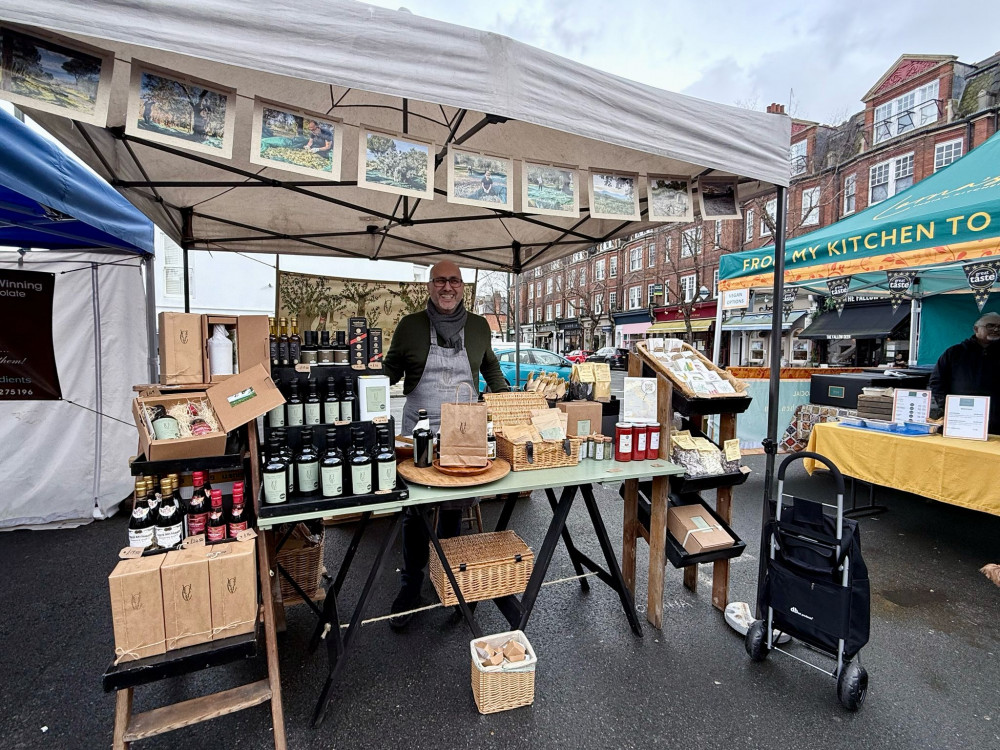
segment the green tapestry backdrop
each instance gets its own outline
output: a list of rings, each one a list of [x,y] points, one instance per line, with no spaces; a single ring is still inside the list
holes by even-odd
[[[426,282],[391,282],[375,280],[351,279],[278,271],[277,317],[297,317],[299,330],[346,330],[348,318],[365,316],[370,328],[382,328],[386,350],[397,325],[404,315],[424,309],[428,297]],[[463,289],[466,308],[472,311],[476,285],[468,282]]]

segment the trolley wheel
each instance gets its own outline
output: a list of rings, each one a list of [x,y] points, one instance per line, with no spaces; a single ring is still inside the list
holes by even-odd
[[[749,627],[745,637],[745,650],[753,661],[758,662],[763,661],[766,657],[769,651],[767,640],[766,623],[762,620],[755,620]]]
[[[854,661],[844,666],[839,677],[837,686],[838,698],[843,706],[850,711],[857,711],[864,702],[867,693],[868,677],[866,670]]]

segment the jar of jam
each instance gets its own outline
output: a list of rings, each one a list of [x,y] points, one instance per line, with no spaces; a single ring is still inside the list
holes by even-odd
[[[625,422],[617,422],[615,428],[615,460],[621,462],[627,462],[632,460],[633,444],[633,435],[634,433],[632,424]]]
[[[192,420],[190,424],[190,430],[193,436],[198,436],[212,432],[212,429],[205,420],[199,417]]]
[[[660,456],[660,424],[657,422],[647,423],[647,459],[658,459]]]
[[[636,422],[633,427],[633,439],[632,460],[639,461],[646,460],[647,442],[646,422]]]

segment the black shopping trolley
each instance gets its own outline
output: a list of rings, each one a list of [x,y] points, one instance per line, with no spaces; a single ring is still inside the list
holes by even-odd
[[[860,708],[866,696],[868,677],[857,656],[869,638],[870,614],[870,594],[867,569],[861,555],[860,532],[856,521],[844,517],[845,480],[838,468],[826,458],[816,453],[802,452],[784,458],[777,473],[778,493],[764,536],[768,549],[763,582],[758,591],[758,610],[765,619],[753,622],[745,637],[746,651],[754,661],[762,661],[771,650],[779,651],[836,678],[839,701],[851,711]],[[793,461],[812,458],[828,467],[836,482],[836,506],[787,495],[783,492],[785,471]],[[786,633],[814,651],[836,660],[836,668],[831,672],[776,645],[778,633]]]

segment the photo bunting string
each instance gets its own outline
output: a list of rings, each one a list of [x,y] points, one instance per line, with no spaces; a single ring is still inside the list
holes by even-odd
[[[979,311],[982,311],[990,294],[991,290],[997,279],[1000,268],[1000,261],[990,261],[986,262],[964,264],[963,269],[967,277],[968,284],[974,295]]]
[[[851,276],[847,276],[839,278],[827,280],[827,284],[829,292],[834,302],[838,317],[842,315],[843,310],[850,287]]]
[[[891,270],[886,272],[888,280],[888,288],[893,314],[897,310],[901,303],[903,298],[907,295],[917,274],[916,270],[895,271]]]
[[[797,297],[797,289],[793,288],[787,288],[783,290],[782,307],[783,316],[786,320],[792,311],[792,307]]]

